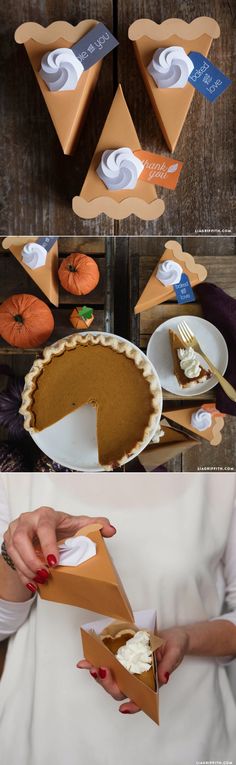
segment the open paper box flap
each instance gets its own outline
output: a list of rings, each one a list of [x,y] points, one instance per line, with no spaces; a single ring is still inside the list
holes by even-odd
[[[72,605],[116,618],[133,621],[133,612],[120,579],[113,564],[100,531],[102,524],[91,524],[80,529],[76,536],[86,536],[96,543],[96,555],[78,566],[58,566],[50,570],[51,575],[46,585],[39,587],[39,592],[42,598],[65,604]]]
[[[104,619],[82,626],[81,632],[83,647],[85,658],[95,666],[104,666],[109,668],[112,672],[121,690],[125,695],[136,703],[154,722],[159,723],[159,709],[158,680],[156,676],[157,691],[152,689],[136,676],[127,671],[102,641],[99,636],[104,628]],[[134,612],[135,625],[129,622],[117,622],[112,624],[108,624],[106,628],[117,630],[117,626],[137,631],[139,629],[147,629],[151,635],[151,644],[153,652],[160,646],[163,641],[155,635],[151,633],[149,625],[151,624],[150,617],[154,612]]]

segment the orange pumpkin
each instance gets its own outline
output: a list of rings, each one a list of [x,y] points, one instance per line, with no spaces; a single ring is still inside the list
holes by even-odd
[[[76,295],[84,295],[90,293],[98,284],[100,276],[97,264],[93,258],[81,253],[74,253],[63,259],[58,272],[58,276],[61,284],[66,291]]]
[[[94,320],[94,315],[93,311],[85,306],[79,306],[73,309],[70,315],[70,319],[71,323],[74,328],[84,330],[90,326]]]
[[[54,318],[50,309],[43,301],[32,295],[24,294],[16,294],[5,300],[0,306],[0,334],[5,341],[11,345],[21,348],[39,347],[49,338],[54,328]]]

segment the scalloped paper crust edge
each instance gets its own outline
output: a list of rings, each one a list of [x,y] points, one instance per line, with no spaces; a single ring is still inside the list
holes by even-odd
[[[208,34],[211,38],[216,39],[220,36],[220,27],[214,18],[202,16],[204,17],[198,17],[191,22],[188,23],[181,19],[175,18],[168,19],[159,24],[149,19],[138,19],[131,24],[128,31],[128,36],[131,41],[135,41],[145,36],[157,41],[158,43],[174,35],[186,40],[193,40],[204,34]]]
[[[69,42],[74,43],[78,42],[78,37],[83,36],[83,27],[86,33],[88,20],[96,25],[100,22],[94,19],[84,19],[75,26],[65,21],[57,21],[52,23],[46,27],[34,22],[26,22],[20,25],[16,30],[14,36],[15,41],[20,44],[25,43],[31,39],[42,44],[54,42],[61,38],[65,39]]]
[[[196,273],[198,277],[201,282],[205,280],[207,276],[207,271],[205,267],[200,264],[196,264],[193,256],[189,253],[183,251],[180,244],[174,240],[170,240],[165,243],[165,248],[172,251],[175,258],[181,263],[185,263],[190,273]],[[161,257],[159,261],[161,263]]]
[[[75,214],[82,218],[87,219],[95,218],[102,213],[104,213],[109,217],[116,220],[122,220],[133,214],[142,220],[156,220],[164,213],[165,207],[164,201],[158,198],[149,203],[137,197],[129,197],[119,202],[113,199],[102,197],[89,201],[80,196],[75,196],[72,201],[72,208]]]
[[[148,424],[145,429],[142,440],[136,443],[135,447],[128,454],[124,454],[120,461],[119,459],[115,466],[121,466],[126,463],[128,458],[132,457],[136,452],[142,448],[151,433],[157,418],[161,416],[161,407],[160,403],[161,395],[154,373],[153,373],[148,360],[143,359],[140,351],[132,348],[125,340],[121,341],[114,338],[109,338],[102,334],[96,336],[91,333],[84,335],[76,333],[65,339],[61,339],[52,345],[45,348],[43,352],[43,358],[35,360],[31,369],[25,377],[25,384],[22,393],[22,404],[19,411],[24,417],[24,428],[32,434],[39,431],[31,426],[32,412],[31,413],[32,399],[32,394],[36,387],[36,381],[44,366],[51,361],[53,356],[60,355],[67,349],[74,349],[78,344],[85,345],[89,343],[96,345],[100,343],[102,346],[109,347],[120,353],[124,353],[128,358],[133,360],[139,370],[143,372],[143,376],[149,382],[150,390],[152,397],[153,412],[150,416]],[[114,465],[100,465],[106,471],[113,469]]]
[[[28,236],[29,237],[19,236],[20,237],[14,236],[6,236],[2,242],[2,248],[6,250],[11,248],[11,246],[25,244],[29,242],[36,242],[39,237],[37,236],[33,236],[32,234],[32,237]]]

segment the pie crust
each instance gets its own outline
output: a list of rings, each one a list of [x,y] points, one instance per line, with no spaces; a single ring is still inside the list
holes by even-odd
[[[58,271],[58,241],[54,242],[50,250],[48,251],[45,265],[33,270],[23,262],[21,255],[24,245],[29,242],[36,242],[39,237],[31,236],[26,237],[6,237],[1,244],[4,249],[9,249],[28,275],[35,283],[53,305],[58,306],[59,302]]]
[[[142,220],[153,220],[158,218],[163,214],[165,207],[163,200],[157,198],[155,186],[142,180],[138,179],[135,189],[114,191],[109,190],[96,173],[102,154],[106,150],[112,150],[118,148],[128,147],[134,152],[142,148],[139,141],[133,121],[124,97],[121,85],[119,85],[94,154],[85,180],[79,196],[74,197],[72,205],[74,211],[79,217],[87,219],[96,218],[99,214],[104,213],[110,218],[118,220],[126,218],[133,213]]]
[[[20,44],[24,44],[33,69],[63,150],[64,154],[69,155],[74,152],[86,115],[92,95],[96,85],[102,64],[102,60],[98,62],[82,74],[75,90],[71,91],[51,92],[39,74],[42,56],[49,51],[61,47],[70,48],[100,22],[92,19],[80,21],[75,27],[64,21],[55,21],[46,28],[37,23],[27,22],[18,27],[15,33],[15,41]]]
[[[26,376],[20,412],[24,417],[24,427],[32,434],[48,427],[77,408],[88,402],[97,408],[98,451],[100,441],[106,439],[103,451],[106,456],[106,460],[99,454],[99,462],[105,470],[110,470],[114,467],[122,465],[144,447],[158,423],[161,411],[161,396],[156,377],[151,368],[148,360],[144,359],[140,351],[125,341],[105,334],[93,335],[91,331],[85,335],[78,333],[62,339],[44,349],[42,358],[36,359],[30,371]],[[83,380],[83,367],[81,354],[73,358],[67,355],[72,351],[83,347],[106,348],[124,355],[128,360],[133,362],[141,377],[136,377],[134,368],[129,366],[116,368],[114,360],[110,358],[110,367],[108,363],[108,355],[104,360],[104,353],[100,365],[102,372],[102,384],[97,372],[90,385],[90,378]],[[46,366],[64,354],[67,354],[59,370],[57,364],[57,386],[55,386],[55,367],[50,369],[42,385],[42,373],[48,370]],[[69,379],[67,369],[72,377],[72,394],[70,385],[66,386],[65,380]],[[70,400],[81,393],[81,400],[72,404]],[[99,428],[103,416],[106,422],[106,434],[103,427]],[[98,379],[100,387],[97,401],[95,386]],[[100,363],[97,353],[96,355],[96,364]],[[82,388],[78,389],[78,378]],[[128,388],[130,378],[132,388]],[[49,390],[49,397],[47,402],[47,390]],[[112,388],[108,388],[107,379]],[[126,443],[124,449],[123,437]],[[112,411],[112,397],[114,404]],[[127,390],[127,396],[123,395]],[[57,390],[57,401],[55,394]]]
[[[193,50],[208,56],[212,41],[220,36],[220,29],[218,23],[211,17],[199,17],[189,23],[177,18],[168,19],[159,24],[149,19],[138,19],[130,26],[128,34],[129,38],[133,43],[138,64],[157,120],[159,124],[168,147],[172,153],[175,149],[192,101],[196,89],[189,83],[183,88],[172,88],[162,89],[157,87],[147,68],[156,49],[175,45],[183,47],[187,54]]]
[[[161,257],[143,291],[134,309],[135,314],[139,313],[168,300],[176,300],[176,295],[173,285],[164,286],[156,277],[157,269],[160,263],[166,260],[172,260],[177,263],[182,267],[183,271],[188,277],[191,286],[193,287],[205,280],[207,276],[207,272],[204,266],[196,263],[193,256],[189,253],[183,251],[181,246],[176,240],[169,240],[165,245],[165,250]]]

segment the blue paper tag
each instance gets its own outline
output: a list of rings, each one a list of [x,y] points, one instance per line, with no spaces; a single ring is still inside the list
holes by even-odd
[[[119,44],[116,39],[103,23],[98,23],[92,28],[90,32],[78,41],[72,48],[73,51],[76,56],[83,65],[85,72],[96,63],[103,58]]]
[[[188,277],[186,273],[182,273],[179,283],[173,285],[176,294],[177,302],[182,304],[186,303],[195,302],[196,300],[196,296],[195,296],[193,291]]]
[[[40,237],[39,236],[37,240],[37,244],[38,244],[45,248],[47,252],[49,252],[53,245],[57,240],[58,237],[44,236]]]
[[[191,84],[210,101],[213,102],[232,84],[230,79],[226,76],[205,57],[201,53],[193,51],[188,54],[194,66],[194,68],[188,79]]]

